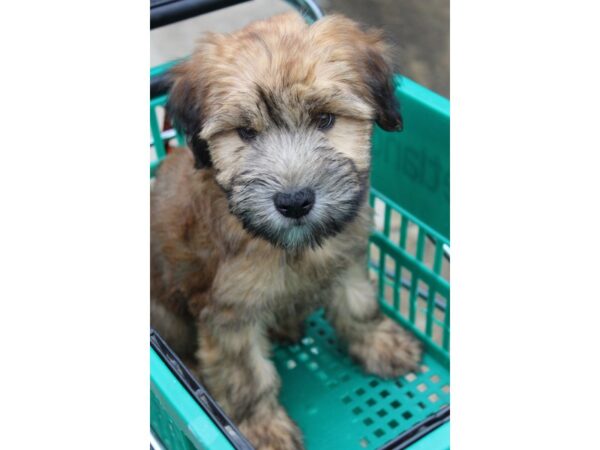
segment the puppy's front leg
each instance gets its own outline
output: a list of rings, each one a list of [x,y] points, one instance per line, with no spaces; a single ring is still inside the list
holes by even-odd
[[[210,392],[239,427],[241,431],[258,450],[299,450],[303,448],[300,431],[277,401],[280,380],[273,364],[268,358],[269,344],[260,325],[252,321],[233,321],[219,317],[211,316],[210,320],[202,321],[199,326],[200,345],[197,355],[199,360],[199,370],[203,381]]]
[[[366,270],[359,264],[355,264],[346,271],[334,286],[331,301],[327,307],[327,315],[340,337],[348,343],[349,352],[368,372],[387,378],[397,376],[409,371],[417,369],[421,356],[421,348],[419,342],[410,334],[381,312],[374,294],[374,290],[367,277]]]

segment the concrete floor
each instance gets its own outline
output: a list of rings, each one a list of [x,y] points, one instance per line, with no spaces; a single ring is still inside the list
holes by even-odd
[[[423,85],[444,96],[449,97],[449,0],[316,0],[326,13],[342,13],[368,26],[383,28],[389,40],[395,47],[395,59],[399,72]],[[195,42],[204,31],[230,32],[238,29],[252,21],[287,11],[293,9],[281,0],[254,0],[245,3],[154,30],[151,33],[151,64],[154,65],[188,55],[192,50]]]

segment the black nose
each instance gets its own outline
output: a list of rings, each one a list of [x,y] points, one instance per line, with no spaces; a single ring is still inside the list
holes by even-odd
[[[299,218],[304,216],[310,212],[314,204],[315,198],[315,194],[313,190],[308,188],[305,188],[298,191],[289,193],[277,193],[274,198],[274,204],[279,212],[286,217],[293,218]]]

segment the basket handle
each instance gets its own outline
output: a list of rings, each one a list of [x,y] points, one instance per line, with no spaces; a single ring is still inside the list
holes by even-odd
[[[154,29],[203,14],[234,5],[250,1],[248,0],[151,0],[150,5],[150,28]]]
[[[150,0],[150,28],[154,29],[220,9],[249,1],[250,0]],[[314,0],[284,0],[303,14],[311,21],[317,20],[323,17],[323,13]]]

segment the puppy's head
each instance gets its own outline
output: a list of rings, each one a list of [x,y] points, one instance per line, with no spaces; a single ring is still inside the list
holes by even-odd
[[[195,156],[197,168],[213,167],[216,181],[228,195],[230,211],[239,219],[248,231],[286,249],[298,249],[321,244],[322,240],[337,233],[356,216],[367,192],[370,164],[370,138],[373,120],[386,130],[401,130],[402,122],[395,99],[390,68],[380,33],[361,30],[354,22],[339,16],[331,16],[308,26],[296,14],[288,14],[255,23],[231,35],[210,34],[200,42],[193,56],[173,70],[173,81],[168,108],[177,125],[185,132]]]

